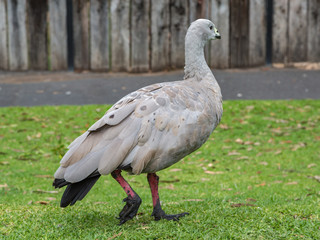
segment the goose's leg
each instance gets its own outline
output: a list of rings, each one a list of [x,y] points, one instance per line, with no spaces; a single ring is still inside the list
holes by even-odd
[[[120,225],[131,219],[136,215],[142,201],[138,194],[136,193],[122,176],[121,174],[121,170],[116,170],[111,173],[111,174],[114,179],[119,183],[126,193],[128,197],[122,200],[127,203],[126,204],[123,208],[121,212],[119,213]]]
[[[154,216],[155,220],[157,221],[163,218],[164,219],[177,221],[179,218],[189,214],[189,213],[186,212],[178,214],[172,215],[168,215],[162,210],[159,197],[158,189],[159,177],[154,173],[149,173],[147,176],[148,181],[150,186],[153,202],[153,211],[151,216]]]

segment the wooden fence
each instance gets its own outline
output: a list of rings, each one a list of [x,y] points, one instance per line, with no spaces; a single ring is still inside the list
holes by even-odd
[[[0,0],[0,70],[64,70],[71,66],[74,70],[143,72],[175,69],[184,67],[184,39],[187,28],[191,22],[200,17],[212,19],[216,24],[222,36],[221,40],[214,41],[205,50],[209,65],[214,68],[248,67],[265,64],[267,51],[272,52],[272,61],[285,63],[305,61],[320,61],[320,0],[157,0]],[[271,12],[273,20],[271,35],[272,48],[266,49],[267,24],[266,17]],[[267,3],[273,3],[273,10],[267,11]]]
[[[273,30],[273,61],[286,63],[307,61],[316,62],[320,62],[320,0],[274,0],[274,7]]]

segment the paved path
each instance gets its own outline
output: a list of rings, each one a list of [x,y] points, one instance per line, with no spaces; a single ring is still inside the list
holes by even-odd
[[[95,104],[112,104],[125,95],[139,88],[153,83],[180,80],[183,76],[183,71],[175,71],[175,72],[148,74],[127,74],[85,73],[61,72],[54,73],[50,72],[38,73],[40,72],[14,73],[0,73],[0,106],[23,106],[46,105],[72,105]],[[257,69],[241,70],[215,70],[214,73],[221,87],[224,100],[239,99],[320,99],[320,70],[278,69],[266,67]]]

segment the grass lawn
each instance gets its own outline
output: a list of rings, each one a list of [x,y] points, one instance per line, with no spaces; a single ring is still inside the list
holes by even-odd
[[[204,146],[175,165],[158,173],[160,177],[160,197],[165,211],[169,214],[187,211],[191,213],[177,222],[162,220],[156,223],[150,215],[152,211],[152,202],[146,175],[134,176],[124,175],[143,201],[137,217],[119,227],[116,217],[124,205],[121,201],[126,195],[118,184],[109,176],[103,176],[84,199],[73,206],[61,210],[59,203],[64,189],[57,190],[52,187],[53,175],[69,143],[103,115],[106,107],[101,105],[79,106],[60,106],[0,108],[0,239],[320,239],[320,101],[312,100],[301,101],[225,101],[224,106],[224,114],[222,122]]]

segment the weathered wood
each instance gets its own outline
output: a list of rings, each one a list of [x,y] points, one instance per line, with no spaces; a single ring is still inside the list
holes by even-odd
[[[250,4],[249,15],[250,15],[249,22],[249,65],[252,66],[262,65],[265,64],[266,58],[266,8],[265,1],[257,0],[250,0]]]
[[[151,5],[151,71],[157,71],[166,70],[169,66],[169,53],[170,49],[169,34],[170,34],[169,29],[170,24],[169,7],[169,0],[164,0],[162,1],[153,1]]]
[[[275,63],[287,62],[287,57],[288,31],[288,0],[278,0],[273,2],[273,13],[272,36],[272,62]]]
[[[194,21],[197,19],[201,18],[208,19],[210,18],[209,13],[209,0],[189,0],[189,8],[188,13],[189,17],[188,22],[188,26]],[[210,61],[210,56],[209,58],[210,52],[210,48],[209,44],[206,44],[204,49],[205,57],[209,65]]]
[[[208,19],[209,17],[209,0],[189,0],[189,24],[197,19],[201,18],[205,18]]]
[[[108,71],[112,65],[112,71],[123,71],[144,72],[149,70],[158,71],[169,69],[180,68],[184,67],[184,42],[186,31],[191,22],[199,18],[209,18],[215,23],[222,37],[221,40],[214,41],[205,49],[205,53],[209,52],[208,65],[214,68],[244,67],[264,64],[266,52],[266,1],[262,0],[163,0],[159,1],[145,0],[73,0],[73,18],[74,62],[75,70],[81,70]],[[63,70],[68,68],[67,55],[66,0],[0,0],[0,69],[19,70],[36,69],[43,70],[48,68],[48,58],[50,65],[50,70]],[[320,62],[320,0],[274,0],[273,4],[272,49],[272,61],[285,63],[305,61]],[[49,20],[49,29],[47,25]]]
[[[9,70],[28,70],[28,59],[26,25],[26,0],[11,0],[7,2],[8,27],[9,57]]]
[[[230,67],[245,67],[249,66],[249,0],[230,0],[230,59]]]
[[[176,68],[183,68],[185,60],[184,51],[184,47],[185,37],[188,26],[188,14],[187,16],[188,11],[187,7],[188,7],[187,1],[181,0],[171,0],[171,4],[170,8],[171,14],[171,27],[170,25],[171,33],[171,39],[170,56],[171,68],[175,69]]]
[[[307,60],[307,39],[308,35],[307,30],[308,30],[307,15],[307,1],[295,0],[290,0],[289,19],[289,40],[288,44],[289,48],[288,53],[289,58],[289,62],[299,62]]]
[[[102,0],[91,0],[90,11],[90,61],[91,69],[98,71],[105,71],[109,70],[109,22],[108,20],[109,16],[108,1]]]
[[[211,41],[210,56],[210,67],[215,68],[229,68],[229,29],[230,31],[229,24],[229,0],[212,0],[211,7],[211,20],[215,23],[218,30],[221,35],[221,40]]]
[[[28,45],[29,69],[34,70],[46,70],[48,67],[48,62],[47,39],[47,22],[48,2],[45,0],[40,1],[36,0],[27,0],[27,20],[28,18],[27,25]]]
[[[6,5],[6,1],[4,0],[0,0],[0,70],[7,70],[8,68],[8,50],[7,46],[8,42],[7,33],[7,22]]]
[[[74,53],[74,66],[75,70],[80,71],[89,69],[89,26],[89,8],[90,4],[89,0],[73,0],[73,19]]]
[[[56,0],[49,0],[49,19],[50,41],[49,55],[50,61],[50,70],[65,70],[68,68],[67,57],[67,40],[66,17],[66,1]]]
[[[150,40],[149,29],[149,0],[132,0],[131,6],[132,10],[131,19],[131,72],[145,72],[149,70],[149,44]]]
[[[308,13],[308,61],[316,62],[320,62],[320,0],[309,0]]]
[[[130,14],[129,1],[117,0],[111,0],[111,31],[112,67],[112,71],[129,71],[130,69]]]

